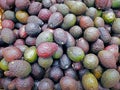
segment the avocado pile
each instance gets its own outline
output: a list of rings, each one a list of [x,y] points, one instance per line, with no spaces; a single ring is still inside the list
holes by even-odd
[[[0,0],[0,90],[4,89],[5,90],[120,90],[120,0]]]

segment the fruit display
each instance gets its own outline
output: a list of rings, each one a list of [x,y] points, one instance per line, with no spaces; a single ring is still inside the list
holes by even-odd
[[[120,90],[120,0],[0,0],[0,90]]]

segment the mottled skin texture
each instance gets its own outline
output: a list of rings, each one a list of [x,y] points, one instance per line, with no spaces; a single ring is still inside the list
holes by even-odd
[[[32,67],[32,73],[31,71],[32,76],[35,80],[39,80],[42,79],[45,73],[45,70],[41,67],[40,67],[38,63],[34,63],[31,67]]]
[[[9,9],[10,9],[10,7],[7,3],[6,4],[7,0],[2,1],[4,0],[0,0],[1,4],[0,2],[0,7],[1,7],[6,10]]]
[[[38,46],[37,51],[38,56],[41,57],[46,58],[51,56],[57,51],[58,47],[59,46],[55,43],[49,42],[45,42],[43,43],[42,43]]]
[[[16,0],[15,3],[16,7],[19,9],[27,9],[28,5],[29,7],[30,1],[28,0]]]
[[[75,45],[75,39],[74,38],[70,33],[66,32],[67,34],[67,41],[65,45],[66,45],[66,47],[76,46]]]
[[[54,85],[53,81],[47,78],[42,79],[39,83],[38,88],[38,90],[54,90]]]
[[[48,8],[57,2],[55,1],[57,0],[42,0],[42,3],[44,7]]]
[[[16,38],[14,33],[11,29],[7,28],[3,28],[5,29],[2,29],[1,34],[2,39],[5,43],[12,44],[15,40]]]
[[[101,80],[101,84],[102,82],[103,87],[108,88],[110,88],[114,86],[118,83],[120,79],[120,75],[118,71],[115,69],[107,69],[102,75]]]
[[[75,38],[79,38],[82,34],[82,30],[80,26],[76,25],[74,26],[69,29],[69,33]]]
[[[59,46],[56,52],[54,53],[53,58],[55,59],[59,59],[63,54],[63,48]]]
[[[76,40],[76,46],[77,46],[83,49],[83,50],[86,54],[89,50],[89,43],[83,38],[78,38],[80,39]]]
[[[102,50],[104,49],[104,42],[100,39],[98,39],[98,40],[94,42],[91,46],[91,48],[92,52],[97,53]]]
[[[70,69],[65,70],[64,74],[65,72],[65,76],[68,76],[73,78],[74,79],[78,79],[77,74],[77,72],[72,68],[68,68]]]
[[[41,9],[38,15],[39,18],[44,21],[48,21],[48,20],[50,17],[52,13],[50,10],[46,9]]]
[[[69,8],[72,13],[76,15],[80,15],[84,13],[85,13],[85,12],[87,8],[85,4],[79,1],[76,1],[66,0],[65,3]]]
[[[34,15],[38,14],[41,8],[42,8],[42,4],[39,2],[32,2],[29,7],[28,10],[29,14]]]
[[[25,29],[26,33],[30,36],[34,36],[32,37],[39,35],[39,34],[41,31],[41,29],[39,25],[35,23],[27,23],[25,27]]]
[[[53,61],[52,57],[47,58],[43,58],[39,57],[38,62],[39,65],[44,68],[47,69],[52,65]]]
[[[93,27],[91,27],[87,28],[84,32],[84,38],[89,42],[93,42],[97,40],[99,38],[100,34],[99,30],[97,28]]]
[[[65,77],[62,77],[60,81],[60,85],[62,90],[77,90],[77,81],[74,79],[68,76],[63,76]]]
[[[52,14],[49,19],[48,22],[49,27],[52,28],[58,27],[62,22],[63,20],[63,15],[61,13],[57,12],[56,12]]]
[[[67,41],[67,34],[63,29],[59,28],[57,28],[56,30],[55,28],[54,35],[54,39],[58,44],[62,45],[66,43]]]
[[[35,46],[36,42],[36,37],[32,37],[28,36],[25,41],[26,44],[31,46]]]
[[[98,90],[98,82],[94,75],[91,73],[85,73],[82,78],[82,83],[85,90]]]
[[[98,28],[100,32],[100,36],[101,40],[103,40],[104,43],[107,43],[111,41],[111,36],[109,32],[103,27],[100,27]]]
[[[41,32],[38,36],[36,40],[36,46],[38,47],[41,43],[46,42],[52,42],[53,40],[53,33],[49,31],[45,31]]]
[[[119,28],[120,22],[120,18],[116,18],[112,25],[112,29],[114,33],[119,34],[120,34],[120,26]]]
[[[116,45],[113,44],[108,46],[104,49],[107,50],[113,53],[115,57],[116,61],[118,61],[119,53],[119,47],[120,46]]]
[[[16,17],[18,21],[25,24],[26,22],[27,24],[27,20],[29,16],[27,12],[22,10],[20,10],[16,12]]]
[[[77,62],[82,61],[85,55],[83,50],[79,47],[75,46],[67,48],[67,54],[70,59],[75,62]]]
[[[11,20],[3,20],[2,23],[2,27],[5,28],[13,29],[14,27],[14,22]]]
[[[19,36],[22,38],[26,38],[27,36],[27,34],[25,30],[25,25],[23,25],[19,30]]]
[[[63,69],[68,69],[70,67],[71,63],[71,61],[66,54],[62,54],[64,55],[60,58],[60,67]]]
[[[16,86],[17,90],[31,90],[34,85],[34,81],[32,77],[29,76],[29,77],[23,79],[19,78],[16,79]]]
[[[94,25],[94,23],[92,19],[88,16],[82,16],[80,19],[79,25],[80,23],[81,28],[85,29],[89,27],[93,27]]]
[[[99,9],[106,9],[110,8],[112,4],[111,0],[95,0],[96,7]]]
[[[63,76],[63,71],[58,67],[54,67],[50,69],[49,77],[55,82],[58,82]]]
[[[31,71],[31,67],[29,63],[27,61],[21,60],[16,60],[11,62],[10,62],[8,66],[9,67],[9,71],[4,72],[5,75],[8,76],[14,77],[14,76],[22,78],[28,76]]]
[[[34,15],[32,15],[28,17],[27,22],[28,23],[36,23],[41,26],[45,23],[44,22],[36,16]]]
[[[103,50],[99,52],[98,55],[100,61],[103,66],[107,68],[116,68],[116,60],[114,54],[112,52],[105,50]]]
[[[64,18],[64,20],[61,26],[63,29],[68,30],[70,28],[75,25],[76,21],[76,16],[73,14],[67,14]]]
[[[10,62],[14,60],[20,59],[22,56],[22,52],[20,51],[21,50],[13,46],[8,47],[4,48],[2,54],[3,52],[3,56],[7,62]]]
[[[14,46],[21,45],[25,45],[25,43],[23,39],[17,39],[14,44]]]

